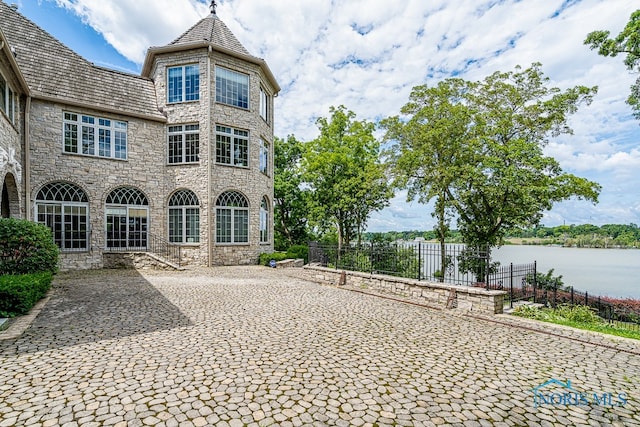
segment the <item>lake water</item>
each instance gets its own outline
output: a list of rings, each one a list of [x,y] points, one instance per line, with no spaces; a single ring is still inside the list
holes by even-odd
[[[546,274],[550,269],[554,269],[554,276],[561,275],[565,286],[572,286],[576,289],[594,295],[605,295],[615,297],[628,297],[640,299],[640,250],[634,249],[608,249],[568,248],[552,246],[512,245],[507,245],[492,251],[492,258],[507,266],[511,262],[515,264],[537,262],[537,271]]]

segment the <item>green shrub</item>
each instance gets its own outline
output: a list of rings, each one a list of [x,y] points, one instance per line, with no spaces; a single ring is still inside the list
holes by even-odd
[[[4,275],[0,276],[0,317],[14,317],[18,315],[26,314],[41,298],[45,296],[50,287],[53,276],[51,272],[40,272],[40,273],[17,275]]]
[[[304,245],[293,245],[288,249],[286,254],[287,258],[296,259],[304,259],[304,263],[307,264],[308,262],[308,255],[309,251],[308,246]]]
[[[30,221],[8,218],[1,218],[0,223],[0,275],[13,274],[27,274],[47,271],[55,273],[57,269],[59,251],[52,238],[51,231],[48,227]]]
[[[287,253],[283,252],[275,252],[271,253],[264,253],[260,255],[259,260],[259,264],[262,265],[268,266],[271,260],[277,261],[281,261],[286,259],[288,258]]]
[[[591,324],[597,324],[602,323],[603,319],[598,316],[597,310],[588,306],[563,304],[558,306],[554,311],[554,315],[569,321]]]
[[[532,319],[541,320],[543,321],[548,320],[549,316],[547,312],[535,306],[529,305],[521,305],[514,309],[512,314],[521,317]]]

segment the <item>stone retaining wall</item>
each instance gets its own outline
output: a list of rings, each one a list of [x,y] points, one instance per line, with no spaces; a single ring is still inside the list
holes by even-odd
[[[503,312],[504,298],[506,291],[488,290],[472,287],[451,285],[383,275],[339,270],[323,267],[307,265],[304,269],[311,280],[337,285],[345,284],[351,287],[357,287],[385,292],[410,298],[414,301],[438,308],[455,308],[466,311],[472,311],[484,314],[499,314]]]

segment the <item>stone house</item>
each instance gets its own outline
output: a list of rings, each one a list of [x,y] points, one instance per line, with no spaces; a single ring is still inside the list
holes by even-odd
[[[260,253],[273,251],[273,99],[281,89],[265,61],[249,54],[214,11],[168,45],[149,48],[140,76],[96,66],[72,51],[19,13],[16,7],[0,1],[0,83],[2,110],[0,121],[0,182],[2,186],[2,216],[24,218],[48,225],[61,251],[61,269],[99,268],[137,253],[156,253],[154,258],[200,266],[256,263]]]

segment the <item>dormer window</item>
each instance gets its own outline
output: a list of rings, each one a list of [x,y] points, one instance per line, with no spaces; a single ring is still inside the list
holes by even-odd
[[[249,75],[243,74],[220,67],[216,67],[216,102],[225,104],[245,109],[249,109]]]
[[[168,68],[167,73],[167,85],[168,103],[175,103],[195,101],[199,100],[199,66],[197,65],[190,65]]]

